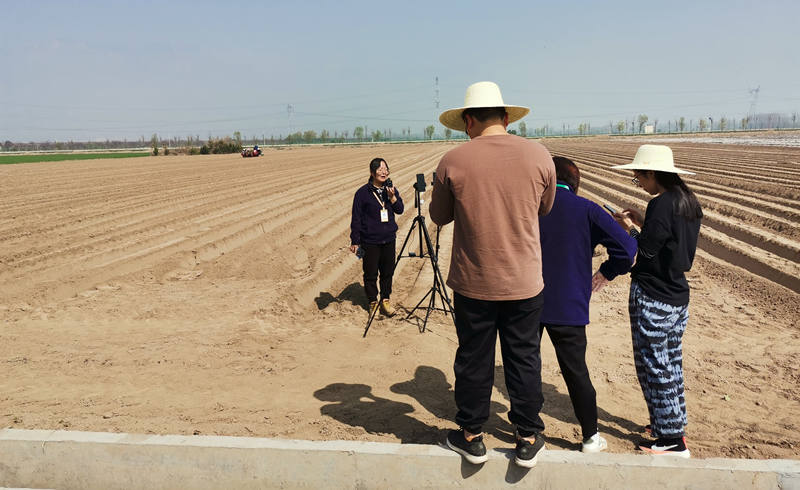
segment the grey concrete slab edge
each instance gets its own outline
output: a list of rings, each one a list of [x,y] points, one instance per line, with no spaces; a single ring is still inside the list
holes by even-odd
[[[0,487],[107,489],[327,488],[496,488],[510,486],[518,488],[743,488],[800,490],[800,460],[679,459],[628,454],[605,454],[585,455],[577,451],[545,450],[539,456],[537,465],[528,471],[513,464],[513,448],[492,449],[488,463],[476,466],[464,463],[456,453],[438,446],[371,442],[287,440],[239,437],[158,435],[3,429],[0,433]]]

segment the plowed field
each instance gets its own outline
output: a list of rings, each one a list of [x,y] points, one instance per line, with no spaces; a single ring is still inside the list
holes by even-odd
[[[377,319],[362,339],[366,317],[360,263],[348,250],[352,193],[367,180],[369,159],[384,156],[407,207],[397,236],[399,249],[416,213],[411,185],[417,172],[429,179],[440,157],[455,144],[424,144],[268,149],[263,157],[244,159],[237,155],[145,158],[0,166],[0,427],[176,434],[214,434],[309,439],[341,439],[437,443],[453,424],[452,362],[456,346],[454,327],[447,317],[434,311],[424,333],[420,333],[420,314]],[[672,143],[678,166],[698,173],[686,180],[700,198],[706,213],[698,257],[689,276],[693,290],[684,350],[689,425],[686,436],[695,457],[799,458],[800,450],[800,373],[797,356],[800,330],[800,148]],[[588,360],[598,395],[601,432],[608,436],[611,452],[632,452],[648,417],[633,367],[627,312],[628,277],[621,277],[593,298]],[[630,172],[612,171],[609,166],[631,160],[639,143],[597,138],[543,141],[553,153],[572,157],[582,170],[581,194],[599,202],[645,210],[647,195],[630,184]],[[549,447],[576,449],[580,433],[548,339],[543,340],[544,417]],[[420,258],[403,258],[395,275],[393,299],[403,311],[412,309],[433,284],[429,263]],[[512,444],[513,430],[505,417],[509,405],[499,365],[487,443],[494,448]],[[442,228],[440,261],[446,276],[453,227]],[[406,250],[419,251],[415,233]]]

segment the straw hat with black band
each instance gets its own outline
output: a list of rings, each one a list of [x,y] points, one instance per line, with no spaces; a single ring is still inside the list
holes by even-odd
[[[672,151],[670,147],[663,145],[644,144],[639,147],[633,161],[628,164],[613,166],[610,168],[617,169],[623,169],[647,171],[657,171],[680,174],[694,175],[694,173],[675,167]]]
[[[466,127],[465,123],[462,118],[462,114],[464,110],[474,108],[481,108],[504,107],[508,115],[508,120],[509,124],[522,118],[530,112],[530,108],[505,104],[498,85],[493,82],[484,81],[475,83],[469,86],[466,91],[464,106],[446,111],[439,116],[439,120],[444,126],[457,131],[465,131]]]

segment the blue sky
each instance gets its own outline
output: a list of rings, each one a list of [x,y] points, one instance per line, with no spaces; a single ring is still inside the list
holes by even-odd
[[[285,136],[289,130],[352,131],[358,124],[399,134],[404,127],[418,134],[445,109],[462,105],[466,85],[483,79],[498,82],[507,103],[532,107],[532,113],[523,120],[531,127],[587,124],[602,126],[643,113],[665,125],[667,120],[725,116],[737,120],[747,114],[752,98],[747,89],[760,86],[757,112],[800,112],[800,3],[788,1],[729,2],[423,2],[412,1],[391,3],[340,1],[300,2],[146,2],[3,2],[0,35],[0,141],[135,139],[144,136],[228,135],[238,130],[246,136]],[[435,106],[435,77],[439,77],[439,110]]]

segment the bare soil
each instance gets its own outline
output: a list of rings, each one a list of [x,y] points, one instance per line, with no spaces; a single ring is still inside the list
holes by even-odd
[[[0,166],[0,427],[170,434],[208,434],[325,440],[330,439],[438,443],[454,424],[452,363],[457,341],[451,320],[435,311],[421,333],[421,312],[376,320],[363,339],[366,314],[359,261],[347,250],[352,193],[366,180],[368,162],[376,156],[386,157],[408,209],[399,221],[398,249],[414,217],[412,182],[418,172],[429,178],[439,159],[453,144],[422,144],[266,149],[264,157],[243,159],[239,155],[181,156]],[[800,148],[673,143],[678,165],[698,173],[688,180],[707,210],[698,257],[689,276],[693,290],[684,348],[690,447],[696,457],[798,458],[800,451],[800,373],[798,366],[800,266]],[[588,360],[598,395],[601,431],[608,438],[611,452],[633,452],[648,417],[633,367],[627,311],[627,276],[613,282],[592,299]],[[594,138],[544,141],[553,153],[575,158],[583,172],[581,193],[595,201],[644,208],[647,197],[628,183],[631,176],[608,168],[633,158],[638,142]],[[549,340],[542,340],[546,435],[549,447],[577,449],[580,433]],[[409,311],[433,285],[430,265],[423,259],[403,258],[397,269],[393,299],[403,312]],[[507,420],[509,403],[498,363],[490,422],[486,425],[489,446],[509,446],[514,430]],[[441,262],[446,276],[453,229],[441,229]],[[420,247],[414,235],[407,249]]]

